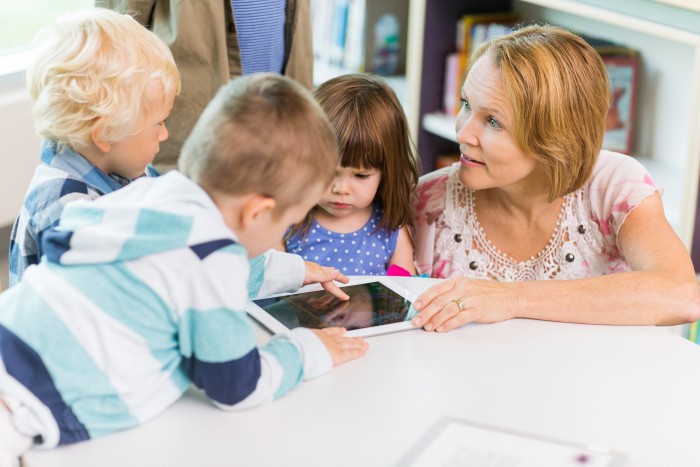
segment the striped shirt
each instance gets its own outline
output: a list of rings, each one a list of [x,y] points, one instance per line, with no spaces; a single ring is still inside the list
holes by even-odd
[[[312,332],[303,328],[273,338],[259,349],[244,311],[249,297],[300,288],[306,271],[301,257],[273,251],[251,262],[209,196],[201,188],[175,170],[162,177],[145,178],[95,201],[71,203],[64,211],[59,227],[44,234],[45,256],[40,265],[29,269],[20,283],[0,295],[0,395],[12,403],[15,426],[24,434],[41,437],[34,442],[49,447],[90,439],[146,422],[177,400],[194,382],[210,399],[223,408],[246,408],[280,397],[304,380],[329,371],[332,365],[326,348]]]
[[[282,73],[284,64],[285,38],[286,0],[231,0],[241,56],[242,74],[245,75],[258,72],[271,72]]]
[[[12,229],[9,250],[9,286],[17,284],[27,267],[38,263],[42,255],[42,238],[45,232],[57,225],[62,211],[66,204],[77,199],[93,199],[121,188],[132,181],[115,174],[106,174],[78,153],[68,148],[59,151],[56,142],[44,141],[42,145],[41,163],[37,168],[29,185],[22,207]],[[149,166],[147,176],[156,176],[157,172]]]

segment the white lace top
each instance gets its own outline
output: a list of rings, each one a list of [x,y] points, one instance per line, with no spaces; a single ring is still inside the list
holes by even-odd
[[[633,157],[607,151],[601,151],[590,180],[584,187],[565,196],[557,225],[547,245],[535,256],[525,261],[516,261],[495,248],[486,237],[474,211],[474,191],[464,186],[458,178],[459,164],[424,175],[419,181],[415,203],[414,235],[416,260],[419,273],[427,273],[432,277],[444,278],[457,275],[506,281],[583,278],[623,271],[630,269],[617,244],[617,234],[626,217],[643,199],[661,189],[656,186],[644,167]]]

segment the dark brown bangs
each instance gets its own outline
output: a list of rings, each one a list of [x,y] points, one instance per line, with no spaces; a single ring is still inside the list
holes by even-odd
[[[384,170],[382,162],[385,158],[382,147],[366,135],[356,134],[359,138],[354,138],[346,142],[339,147],[340,157],[340,165],[343,167]]]
[[[372,115],[360,119],[351,112],[347,112],[341,117],[342,122],[337,122],[335,130],[338,137],[339,152],[341,156],[339,162],[342,167],[346,167],[385,170],[386,155],[380,128]]]

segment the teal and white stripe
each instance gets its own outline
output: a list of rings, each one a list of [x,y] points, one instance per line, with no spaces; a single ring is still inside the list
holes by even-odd
[[[62,400],[38,401],[30,388],[19,388],[20,377],[7,374],[0,391],[34,415],[14,421],[28,434],[38,426],[46,447],[86,438],[82,433],[71,434],[71,423],[80,424],[91,438],[142,423],[164,410],[185,392],[193,379],[208,393],[231,401],[226,408],[244,408],[280,397],[301,381],[329,371],[332,365],[324,346],[311,331],[302,329],[274,338],[258,351],[245,309],[249,296],[249,277],[255,282],[254,292],[267,295],[300,288],[306,267],[298,256],[271,251],[254,262],[251,274],[246,250],[226,226],[218,209],[204,191],[179,173],[172,172],[162,178],[141,180],[94,202],[78,202],[65,209],[56,245],[58,263],[47,261],[28,269],[22,282],[0,297],[0,329],[19,348],[25,346],[38,354],[41,366]],[[21,355],[1,355],[7,369],[38,363]],[[56,415],[64,407],[75,415],[73,423]],[[216,246],[210,250],[197,247],[210,244]]]

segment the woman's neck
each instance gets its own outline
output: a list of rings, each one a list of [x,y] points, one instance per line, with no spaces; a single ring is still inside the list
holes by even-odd
[[[477,221],[485,236],[494,247],[501,251],[507,256],[517,261],[522,261],[539,255],[557,231],[562,214],[565,200],[562,196],[550,202],[547,193],[509,191],[501,189],[486,189],[474,193],[474,210]]]
[[[488,207],[496,210],[508,217],[527,220],[537,219],[545,213],[550,212],[553,207],[559,208],[562,204],[562,197],[550,201],[550,183],[549,178],[542,169],[535,169],[527,177],[509,185],[505,186],[485,189],[477,191],[475,195],[482,207]]]
[[[508,216],[517,217],[523,219],[535,219],[541,216],[545,212],[550,212],[553,206],[560,207],[563,201],[562,196],[550,202],[548,190],[524,190],[514,189],[492,188],[475,192],[475,196],[478,201],[477,205],[498,211]]]

